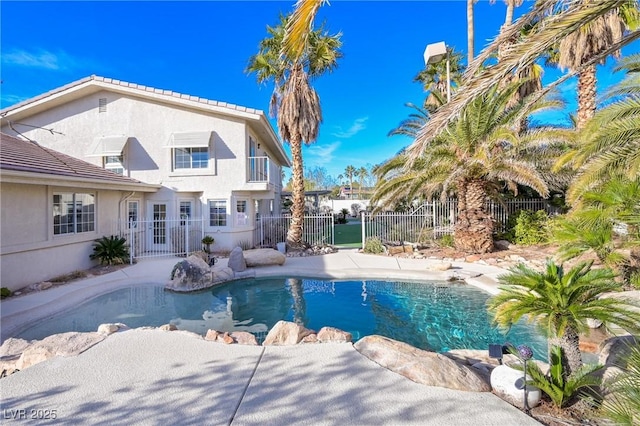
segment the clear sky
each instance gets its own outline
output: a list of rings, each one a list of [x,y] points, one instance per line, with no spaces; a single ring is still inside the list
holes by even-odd
[[[244,72],[250,56],[256,53],[259,41],[266,36],[266,25],[276,25],[279,14],[291,12],[294,2],[286,1],[106,2],[61,2],[1,1],[1,107],[5,107],[93,74],[268,111],[268,105],[273,85],[257,85],[255,77]],[[420,105],[425,97],[421,86],[411,80],[424,67],[423,54],[426,44],[443,41],[466,54],[466,2],[462,0],[438,1],[347,1],[335,0],[321,8],[316,22],[325,21],[329,32],[342,32],[344,55],[336,71],[312,81],[320,96],[324,119],[317,143],[303,149],[305,168],[323,167],[334,177],[342,173],[348,164],[357,168],[382,162],[410,143],[409,139],[397,136],[388,137],[387,133],[412,111],[403,104],[410,102]],[[505,16],[505,2],[481,0],[476,5],[476,54],[497,34]],[[563,87],[568,111],[575,111],[576,82],[574,78]],[[622,77],[611,73],[613,61],[599,68],[600,88]],[[555,114],[544,119],[565,122],[567,114]],[[525,1],[515,15],[525,13],[533,2]],[[640,51],[637,42],[625,49],[624,54]],[[545,80],[558,73],[550,69]]]

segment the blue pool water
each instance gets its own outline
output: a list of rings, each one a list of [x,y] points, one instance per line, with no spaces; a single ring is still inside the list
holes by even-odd
[[[506,336],[492,326],[485,305],[490,295],[472,286],[455,282],[393,282],[368,280],[364,281],[335,281],[295,278],[269,278],[237,281],[197,293],[183,294],[165,291],[162,287],[150,285],[121,289],[96,298],[72,310],[46,320],[22,332],[18,337],[26,339],[41,339],[51,334],[69,331],[95,331],[99,324],[121,322],[133,328],[148,325],[153,327],[172,322],[176,327],[205,335],[208,329],[223,331],[244,330],[263,336],[278,320],[302,322],[307,328],[318,330],[324,326],[333,326],[351,332],[355,341],[366,335],[379,334],[431,351],[446,351],[450,349],[487,349],[490,343],[528,344],[532,346],[537,357],[543,357],[546,352],[546,341],[532,325],[516,324]]]

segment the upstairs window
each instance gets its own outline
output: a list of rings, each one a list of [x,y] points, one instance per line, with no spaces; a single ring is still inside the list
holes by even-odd
[[[192,148],[176,148],[173,150],[174,154],[173,158],[174,170],[183,169],[203,169],[208,167],[208,163],[209,157],[208,148],[196,147]]]
[[[168,147],[172,149],[172,170],[200,170],[209,168],[210,151],[209,146],[210,143],[211,131],[205,132],[196,132],[176,133],[172,134]]]
[[[124,175],[123,157],[121,156],[107,156],[103,157],[103,166],[104,168],[120,175]]]

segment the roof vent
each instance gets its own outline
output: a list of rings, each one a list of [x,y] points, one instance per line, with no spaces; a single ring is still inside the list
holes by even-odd
[[[99,98],[99,111],[100,113],[108,111],[107,110],[107,99],[105,98]]]

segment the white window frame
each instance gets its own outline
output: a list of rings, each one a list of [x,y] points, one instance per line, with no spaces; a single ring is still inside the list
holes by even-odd
[[[126,175],[127,170],[124,166],[124,155],[117,156],[113,156],[109,155],[110,156],[103,156],[103,168],[111,171],[120,175]],[[117,159],[117,161],[113,160]]]
[[[180,219],[180,225],[185,225],[185,219],[192,219],[194,214],[194,204],[193,200],[189,199],[179,199],[178,202],[178,216]],[[188,207],[188,214],[183,214],[183,205]],[[183,217],[183,215],[186,216],[187,217]]]
[[[65,235],[74,235],[84,233],[95,232],[96,226],[96,193],[89,193],[54,191],[52,201],[52,210],[53,218],[52,223],[54,236]],[[91,197],[91,203],[83,203],[85,197]],[[66,221],[62,223],[62,217],[67,217]],[[86,212],[85,207],[91,206]],[[56,197],[61,198],[56,203]]]
[[[208,147],[178,147],[172,149],[172,169],[174,172],[195,171],[207,170],[210,168],[209,164],[211,159],[210,150]],[[177,156],[178,152],[185,152],[185,157],[188,157],[189,161],[188,166],[182,167],[178,167]],[[196,162],[194,162],[193,154],[194,154],[193,150],[197,150],[201,153],[206,153],[207,157],[206,160],[199,160]],[[200,167],[194,167],[194,163],[204,165]]]
[[[221,227],[228,227],[228,200],[224,199],[209,199],[207,203],[209,212],[209,218],[208,222],[210,227],[220,228]],[[224,207],[224,214],[222,218],[218,218],[217,224],[214,224],[212,208],[216,208],[218,209]],[[212,205],[215,203],[219,203],[222,205]],[[221,213],[217,211],[216,215],[220,215]]]
[[[129,200],[127,203],[127,221],[129,229],[138,227],[138,222],[140,219],[140,200]],[[132,221],[132,211],[134,214],[134,218]],[[133,205],[136,207],[132,210]]]
[[[249,226],[249,206],[250,206],[248,198],[237,198],[234,203],[235,217],[235,222],[236,226]],[[242,204],[245,207],[240,208]]]

